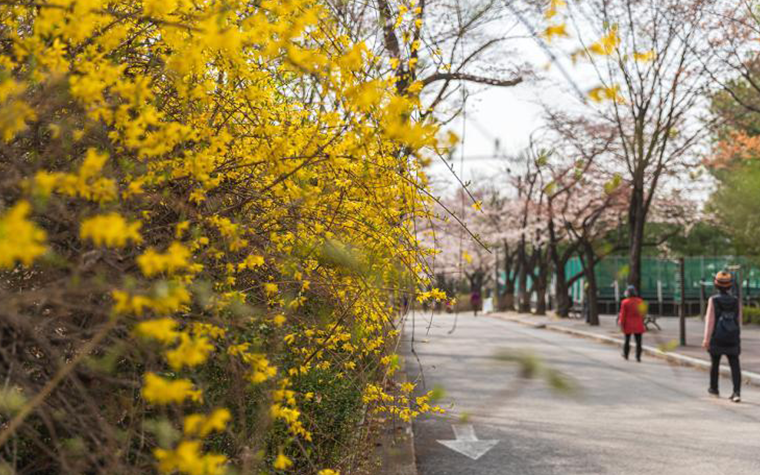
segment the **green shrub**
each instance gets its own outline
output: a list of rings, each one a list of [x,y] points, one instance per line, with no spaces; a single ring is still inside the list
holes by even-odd
[[[756,324],[760,324],[760,307],[756,307],[752,306],[753,307],[744,307],[742,310],[743,319],[743,323],[747,324],[749,323]]]
[[[298,473],[308,473],[311,465],[322,467],[340,467],[342,458],[351,453],[350,447],[356,443],[357,427],[363,415],[362,391],[358,382],[345,377],[343,372],[332,369],[312,371],[303,376],[294,378],[292,387],[297,393],[310,395],[309,401],[302,403],[299,408],[308,430],[312,433],[312,440],[303,442],[301,448],[291,444],[285,453],[295,464],[291,469]],[[284,423],[278,421],[268,437],[267,446],[267,457],[270,462],[276,457],[278,448],[289,445],[285,442],[292,437]]]

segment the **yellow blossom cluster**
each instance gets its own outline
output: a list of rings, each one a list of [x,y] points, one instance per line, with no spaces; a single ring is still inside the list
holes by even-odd
[[[124,247],[130,242],[137,243],[141,242],[142,238],[139,232],[141,225],[139,221],[133,222],[129,222],[117,213],[108,213],[110,214],[96,216],[83,220],[81,226],[80,237],[84,240],[89,240],[97,246],[116,247]]]
[[[185,379],[173,380],[169,380],[153,373],[146,373],[144,384],[142,391],[143,396],[149,403],[161,404],[180,403],[186,400],[199,401],[202,399],[201,392],[194,387],[191,381]]]
[[[29,265],[46,251],[45,243],[46,233],[32,222],[27,219],[32,208],[27,201],[19,201],[9,210],[0,216],[0,268],[11,268],[17,263]]]
[[[303,457],[321,447],[313,438],[332,430],[311,414],[317,398],[329,398],[349,386],[356,401],[382,402],[384,409],[407,417],[438,410],[425,399],[386,398],[371,388],[398,367],[386,349],[395,337],[394,291],[403,281],[424,284],[422,259],[426,254],[414,236],[415,220],[431,218],[424,165],[427,154],[446,152],[450,140],[440,139],[438,125],[419,111],[420,80],[399,90],[397,71],[387,73],[388,60],[334,18],[330,2],[309,0],[218,1],[160,0],[58,0],[54,2],[4,2],[0,7],[0,133],[3,145],[0,222],[0,270],[19,292],[17,314],[28,313],[27,328],[41,328],[37,341],[47,338],[63,353],[40,356],[27,392],[37,394],[49,370],[62,362],[87,363],[88,397],[83,399],[76,367],[56,390],[70,415],[47,417],[61,436],[87,445],[73,466],[61,440],[51,441],[44,451],[52,466],[69,467],[88,473],[107,465],[115,473],[224,474],[243,453],[264,453],[252,471],[303,470],[315,466]],[[422,24],[421,7],[403,2],[398,28]],[[408,51],[420,49],[419,40],[403,34]],[[440,291],[427,291],[422,299],[444,299]],[[340,467],[320,468],[321,475],[337,475]],[[402,66],[407,73],[416,66],[416,56]],[[20,445],[48,438],[39,434]],[[20,432],[34,434],[34,422]],[[309,449],[295,452],[296,441]]]
[[[618,35],[618,27],[613,25],[605,35],[596,42],[592,43],[589,47],[589,51],[595,54],[607,56],[612,54],[620,44],[620,39]]]
[[[594,56],[609,57],[614,55],[617,57],[614,61],[620,60],[624,63],[632,58],[635,62],[644,63],[653,61],[655,57],[654,51],[634,51],[630,56],[621,51],[621,39],[619,35],[619,27],[615,24],[609,25],[605,24],[604,29],[605,33],[597,40],[571,53],[570,56],[574,63],[580,58],[585,58],[593,61]],[[619,84],[597,86],[588,90],[587,95],[593,102],[598,103],[609,101],[615,104],[622,104],[626,103]],[[543,36],[549,42],[556,37],[569,37],[566,28],[566,24],[564,22],[550,24],[544,29]],[[560,8],[568,6],[564,0],[551,0],[544,14],[545,20],[554,21],[560,13]]]
[[[157,252],[152,248],[148,249],[136,259],[138,265],[145,276],[150,277],[160,273],[165,273],[168,275],[172,275],[178,270],[186,268],[190,266],[189,260],[191,253],[187,247],[178,242],[173,242],[168,248],[166,253],[162,254]]]
[[[431,404],[434,393],[433,390],[424,395],[417,397],[413,397],[409,394],[414,389],[414,385],[410,383],[404,383],[401,388],[401,394],[390,394],[384,391],[381,387],[371,384],[366,387],[363,396],[364,403],[372,406],[374,413],[395,415],[404,421],[410,421],[422,414],[429,413],[437,413],[441,414],[445,411],[438,406]]]
[[[87,151],[79,170],[75,173],[52,172],[41,170],[34,176],[34,184],[42,195],[46,196],[55,191],[73,197],[79,196],[85,199],[100,202],[107,202],[116,199],[116,184],[114,180],[100,176],[109,156],[90,147]]]

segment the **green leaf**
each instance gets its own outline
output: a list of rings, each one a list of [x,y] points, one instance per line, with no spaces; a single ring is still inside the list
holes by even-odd
[[[605,193],[610,194],[614,193],[618,189],[622,183],[622,178],[620,174],[615,174],[613,178],[608,182],[604,186]]]
[[[27,402],[26,398],[19,389],[11,387],[6,389],[0,389],[0,414],[10,417],[18,413]]]

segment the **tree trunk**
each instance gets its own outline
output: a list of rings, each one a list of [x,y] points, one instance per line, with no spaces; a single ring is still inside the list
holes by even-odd
[[[554,270],[555,279],[556,309],[557,315],[563,318],[568,317],[572,304],[569,292],[570,287],[579,277],[577,274],[568,279],[565,271],[567,264],[574,252],[566,250],[563,254],[559,254],[556,249],[551,252],[552,263]]]
[[[506,279],[504,293],[499,299],[499,311],[515,311],[515,282],[517,269],[515,269],[516,264],[515,259],[515,253],[509,253],[509,247],[505,242],[504,247],[504,270]]]
[[[547,306],[546,305],[546,291],[547,289],[545,285],[541,286],[536,286],[536,295],[537,301],[535,313],[537,315],[546,315]]]
[[[566,277],[563,269],[561,270],[556,270],[555,290],[556,298],[556,314],[564,318],[568,317],[571,306],[571,303],[569,295],[569,287],[567,284]]]
[[[634,186],[629,207],[629,266],[628,283],[635,286],[640,292],[641,276],[641,258],[644,241],[644,234],[646,219],[646,215],[644,207],[644,194],[643,187]]]
[[[535,289],[536,293],[536,315],[546,315],[546,280],[537,282],[536,283]]]
[[[518,251],[518,261],[519,265],[518,280],[518,312],[523,313],[530,313],[530,294],[528,291],[527,284],[528,272],[527,259],[524,239],[520,242],[520,247]]]
[[[555,286],[556,312],[559,316],[564,318],[568,317],[571,306],[569,295],[569,288],[566,277],[565,270],[567,259],[560,255],[557,249],[556,241],[554,237],[553,225],[550,221],[550,237],[552,241],[549,246],[549,252],[555,273]]]
[[[567,263],[574,252],[575,244],[570,249],[566,249],[561,255],[558,249],[558,241],[553,219],[548,220],[549,240],[549,256],[554,267],[555,279],[555,284],[556,314],[563,318],[568,318],[572,303],[569,294],[569,285],[565,271]]]
[[[530,313],[531,311],[530,300],[531,294],[528,290],[527,285],[527,272],[521,272],[519,280],[518,297],[518,312],[523,313]]]
[[[504,309],[514,313],[515,310],[515,290],[517,290],[517,277],[520,272],[520,263],[515,261],[517,256],[513,256],[513,262],[516,265],[511,269],[507,269],[507,281],[504,287]]]
[[[500,310],[505,311],[515,311],[515,284],[514,279],[510,279],[512,280],[508,280],[505,286],[505,293],[501,297],[499,301],[500,306]]]
[[[482,272],[477,270],[471,274],[465,274],[468,280],[470,285],[470,293],[476,292],[482,296],[483,284],[484,280]]]
[[[548,251],[539,251],[537,262],[539,268],[534,288],[537,301],[535,315],[546,315],[547,305],[547,290],[549,282],[548,281],[551,268],[548,256]]]
[[[485,297],[483,294],[483,289],[485,278],[485,274],[482,270],[477,270],[470,274],[465,274],[469,281],[471,294],[477,292],[480,297],[479,309],[473,308],[472,311],[478,311],[482,310],[483,301]]]
[[[589,324],[592,326],[599,326],[598,291],[597,283],[594,270],[596,261],[596,255],[590,242],[583,242],[583,250],[584,258],[582,259],[584,270],[584,275],[588,287],[586,293],[587,302],[589,314]]]

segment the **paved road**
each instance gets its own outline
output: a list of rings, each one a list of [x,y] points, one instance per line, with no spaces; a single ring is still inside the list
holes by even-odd
[[[453,315],[417,315],[406,322],[404,347],[410,380],[423,377],[427,389],[442,387],[446,394],[440,404],[447,409],[447,415],[421,418],[414,425],[416,454],[420,475],[519,475],[569,474],[760,475],[760,390],[745,386],[742,404],[729,403],[730,381],[721,380],[722,399],[707,396],[707,373],[689,368],[675,368],[657,359],[646,359],[641,363],[624,361],[616,348],[584,339],[520,325],[497,318],[460,314],[455,331],[449,334],[454,322]],[[544,366],[558,371],[571,378],[580,389],[572,396],[554,394],[546,380],[521,379],[519,366],[496,356],[505,352],[523,351],[541,359]],[[455,441],[455,424],[461,444],[450,444],[474,456],[489,443],[469,443],[469,424],[480,441],[498,440],[495,446],[475,461],[437,441]],[[412,335],[417,358],[410,353]]]

